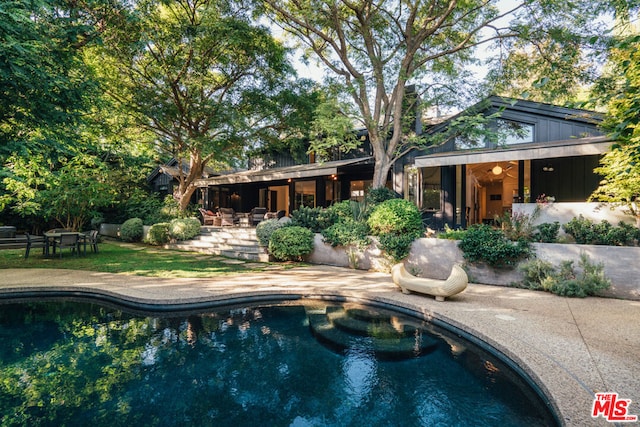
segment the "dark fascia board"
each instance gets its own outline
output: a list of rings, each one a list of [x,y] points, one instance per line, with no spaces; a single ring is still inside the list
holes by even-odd
[[[429,128],[426,132],[433,134],[441,131],[447,127],[451,121],[464,115],[485,112],[490,115],[501,109],[507,111],[520,112],[530,114],[534,116],[544,116],[558,119],[590,124],[597,125],[603,120],[603,114],[589,110],[569,108],[550,104],[492,95],[477,103],[463,111]]]

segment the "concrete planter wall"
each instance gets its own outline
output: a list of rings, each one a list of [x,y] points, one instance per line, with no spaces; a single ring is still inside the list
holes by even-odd
[[[587,245],[534,243],[533,245],[537,258],[547,261],[557,266],[563,261],[572,260],[577,267],[581,252],[585,252],[593,263],[603,263],[605,275],[612,280],[612,288],[602,292],[602,296],[621,298],[640,301],[640,262],[640,247],[618,247]],[[517,269],[501,270],[478,264],[466,265],[457,241],[429,238],[415,240],[412,245],[410,254],[405,262],[409,271],[428,278],[445,279],[450,274],[453,264],[464,264],[472,283],[507,286],[522,279],[522,274]],[[321,234],[316,234],[314,251],[307,260],[311,263],[355,268],[352,260],[356,260],[355,269],[388,271],[391,263],[384,256],[375,242],[364,251],[358,251],[350,256],[347,249],[343,247],[334,248],[323,242]]]
[[[100,225],[99,234],[105,236],[116,238],[120,239],[120,232],[121,224],[108,224],[104,223]],[[150,226],[143,225],[143,235],[142,239],[145,241],[148,236],[148,231],[149,233]]]

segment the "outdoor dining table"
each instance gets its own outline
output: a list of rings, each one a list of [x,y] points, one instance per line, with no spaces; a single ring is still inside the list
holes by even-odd
[[[63,235],[77,235],[79,241],[83,243],[83,255],[86,255],[87,243],[87,235],[81,232],[44,232],[45,242],[45,257],[48,257],[50,254],[50,247],[54,248],[53,249],[53,253],[55,256],[55,241]]]

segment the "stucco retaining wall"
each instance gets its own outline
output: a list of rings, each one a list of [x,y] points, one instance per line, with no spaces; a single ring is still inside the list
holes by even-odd
[[[635,300],[640,300],[640,247],[620,247],[589,245],[534,243],[533,246],[537,257],[558,266],[562,261],[573,260],[576,268],[582,252],[587,253],[592,263],[603,263],[605,275],[612,280],[612,287],[600,295]],[[522,274],[517,269],[497,270],[481,264],[465,264],[462,252],[458,247],[458,241],[429,238],[414,240],[409,257],[404,261],[409,271],[420,276],[439,279],[445,279],[450,274],[453,264],[464,264],[469,276],[470,281],[474,283],[506,286],[522,280]],[[385,258],[375,242],[364,251],[357,251],[350,257],[344,246],[334,248],[323,242],[321,234],[315,234],[315,249],[308,259],[310,263],[354,268],[353,259],[358,269],[388,271],[391,263]]]
[[[636,225],[636,219],[625,212],[625,207],[616,206],[618,207],[593,202],[589,203],[585,202],[555,202],[550,204],[540,205],[539,212],[532,222],[536,225],[544,223],[550,223],[557,221],[561,224],[565,224],[581,215],[585,218],[597,223],[606,220],[616,226],[620,221],[634,225]],[[532,215],[538,205],[535,203],[514,203],[511,210],[515,213],[520,213]],[[560,228],[560,234],[565,233]]]

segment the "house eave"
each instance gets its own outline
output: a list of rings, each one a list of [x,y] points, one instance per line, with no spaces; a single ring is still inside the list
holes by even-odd
[[[272,181],[306,178],[311,178],[321,176],[338,175],[341,167],[371,162],[372,157],[365,157],[367,158],[352,159],[301,165],[280,168],[244,171],[210,178],[197,180],[194,184],[198,187],[205,187],[219,185],[225,185]]]
[[[540,143],[519,144],[504,148],[492,149],[466,150],[462,151],[438,153],[415,157],[415,167],[429,167],[448,166],[503,161],[526,160],[554,158],[593,155],[597,155],[605,153],[613,143],[611,139],[605,136],[591,137]]]

